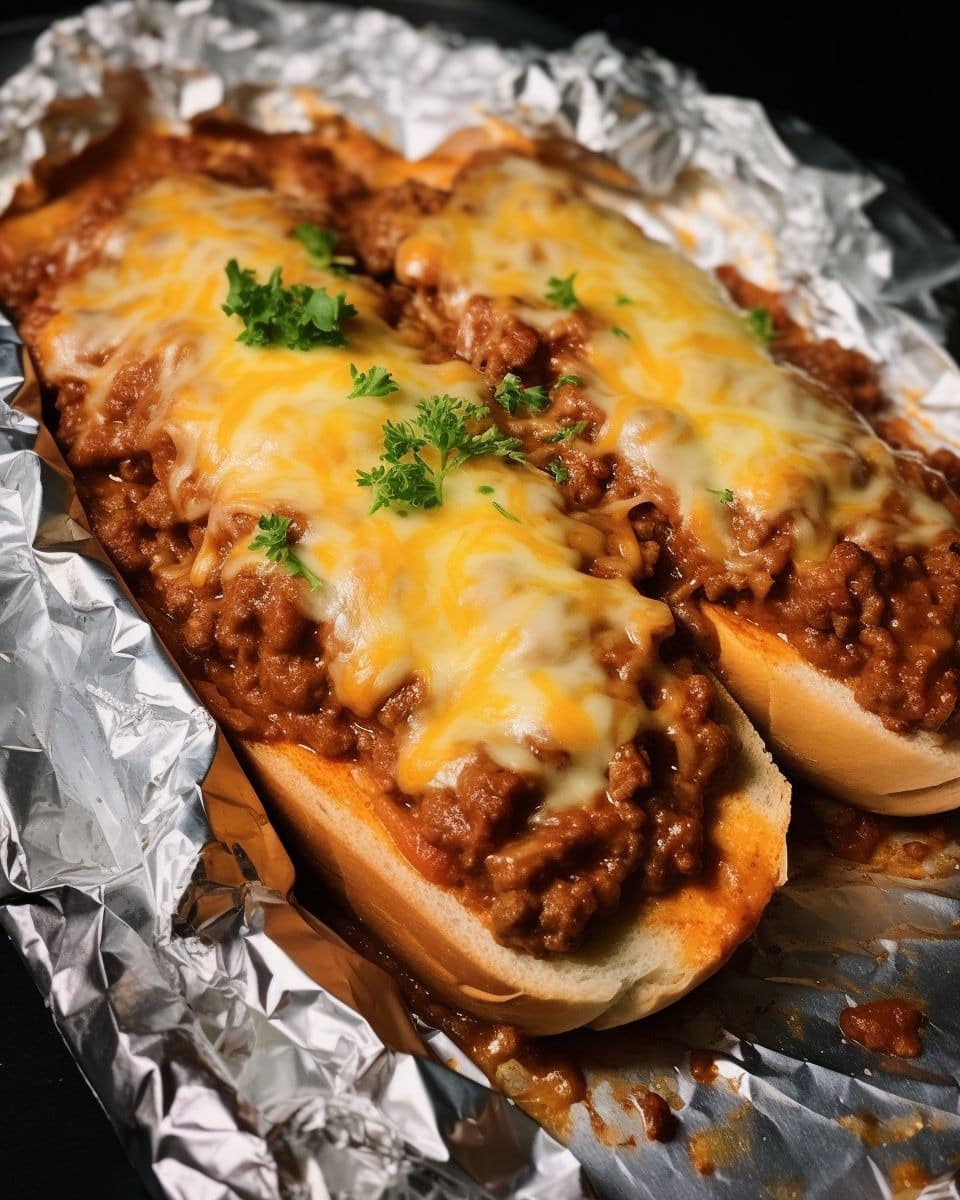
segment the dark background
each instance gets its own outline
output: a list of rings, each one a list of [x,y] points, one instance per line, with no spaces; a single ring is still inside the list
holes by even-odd
[[[435,20],[468,33],[559,46],[586,29],[605,28],[615,39],[647,45],[694,69],[710,90],[755,97],[772,109],[804,118],[862,157],[900,172],[918,196],[956,231],[960,231],[955,115],[957,99],[956,39],[935,5],[916,3],[901,9],[875,7],[862,21],[838,20],[844,5],[825,8],[714,4],[700,11],[688,4],[610,4],[593,0],[575,7],[535,0],[518,5],[475,1],[381,3],[418,21]],[[7,939],[0,933],[0,1194],[7,1200],[97,1196],[99,1200],[136,1200],[145,1195],[104,1117],[55,1032],[48,1014]],[[56,16],[80,7],[66,4],[32,12],[0,9],[0,78],[20,64],[35,34]]]

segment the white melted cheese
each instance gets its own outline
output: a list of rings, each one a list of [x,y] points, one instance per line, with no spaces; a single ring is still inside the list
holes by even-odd
[[[491,297],[537,327],[548,328],[564,316],[544,301],[549,278],[575,275],[574,290],[592,325],[582,373],[589,397],[605,412],[606,421],[594,448],[597,453],[616,452],[673,491],[681,517],[710,556],[736,571],[750,571],[751,559],[737,546],[730,509],[716,495],[729,488],[744,511],[772,522],[789,515],[794,519],[797,561],[823,559],[842,536],[864,545],[878,539],[924,545],[953,523],[946,510],[917,489],[907,489],[896,474],[892,452],[855,413],[829,399],[792,370],[778,366],[710,276],[671,249],[653,241],[625,219],[584,199],[567,173],[515,155],[468,168],[455,188],[450,203],[401,244],[397,272],[410,282],[437,282],[454,309],[476,294]],[[903,493],[906,512],[894,516],[881,510],[890,492]]]
[[[160,393],[150,415],[154,431],[168,434],[177,450],[170,488],[184,518],[207,521],[207,538],[192,567],[196,584],[216,565],[215,537],[233,515],[296,511],[306,523],[296,552],[324,583],[313,593],[303,584],[303,607],[314,619],[328,623],[329,670],[338,699],[361,717],[369,715],[398,687],[415,676],[426,684],[426,699],[400,737],[398,783],[411,794],[454,778],[466,757],[481,746],[497,761],[542,779],[546,808],[586,802],[603,791],[613,751],[649,723],[668,728],[676,715],[668,704],[650,712],[631,689],[611,678],[595,659],[595,638],[603,630],[623,631],[650,654],[651,674],[660,673],[655,644],[673,628],[667,607],[641,596],[625,581],[596,579],[580,571],[581,555],[571,547],[590,532],[562,510],[557,487],[539,471],[489,458],[476,459],[447,478],[443,507],[402,517],[387,510],[370,515],[371,493],[357,486],[356,471],[378,463],[384,421],[413,417],[418,398],[444,392],[482,402],[483,380],[464,363],[425,364],[377,314],[378,294],[359,278],[339,279],[311,266],[306,250],[288,234],[292,223],[268,194],[236,190],[210,181],[171,179],[134,198],[115,227],[101,263],[58,289],[58,312],[43,329],[38,350],[48,376],[55,384],[75,377],[87,382],[86,415],[91,424],[105,419],[104,403],[121,364],[161,355]],[[304,282],[345,292],[360,314],[345,323],[348,346],[301,351],[247,347],[236,340],[242,324],[220,311],[227,291],[224,265],[232,257],[264,279],[279,264],[285,283]],[[401,390],[384,398],[348,399],[351,363],[388,368]],[[243,540],[229,554],[223,572],[273,568]],[[560,748],[570,756],[564,767],[540,761],[535,748]],[[494,498],[519,520],[509,521],[492,506]]]

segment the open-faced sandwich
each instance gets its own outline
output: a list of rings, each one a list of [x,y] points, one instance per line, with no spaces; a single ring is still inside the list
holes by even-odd
[[[883,441],[826,381],[775,359],[770,310],[742,311],[716,280],[589,197],[577,177],[517,138],[463,140],[412,166],[336,119],[311,134],[267,137],[209,124],[182,138],[130,128],[29,192],[0,224],[1,288],[56,409],[55,427],[91,525],[206,704],[239,745],[285,829],[369,926],[444,998],[471,1011],[541,1032],[630,1021],[670,1002],[716,969],[753,928],[783,873],[790,790],[735,701],[710,675],[709,662],[787,762],[828,790],[877,810],[923,812],[954,805],[960,759],[955,748],[960,506],[941,474]]]

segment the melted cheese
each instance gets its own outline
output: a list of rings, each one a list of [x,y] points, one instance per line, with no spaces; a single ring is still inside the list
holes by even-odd
[[[737,545],[730,507],[718,503],[716,493],[730,488],[739,506],[760,520],[793,519],[798,561],[823,559],[842,536],[864,545],[878,539],[924,545],[953,523],[945,509],[917,489],[907,489],[896,473],[893,454],[857,415],[818,392],[794,371],[777,366],[711,277],[674,251],[651,240],[623,218],[583,199],[570,177],[527,158],[509,157],[470,168],[460,180],[446,209],[424,221],[399,249],[398,274],[412,282],[437,282],[455,311],[474,293],[492,297],[535,326],[548,329],[564,316],[544,301],[548,278],[576,273],[575,290],[592,326],[582,374],[590,397],[607,415],[595,451],[620,453],[645,477],[666,485],[676,498],[680,516],[709,555],[735,571],[750,571],[752,557]],[[901,492],[905,512],[884,512],[886,498]]]
[[[587,801],[605,789],[606,770],[616,748],[650,722],[669,727],[674,715],[668,703],[652,711],[595,661],[595,635],[604,630],[622,631],[649,654],[652,672],[662,672],[654,647],[673,626],[667,607],[641,596],[626,582],[585,575],[575,544],[582,525],[562,511],[557,487],[539,471],[484,457],[448,477],[443,507],[401,518],[390,510],[369,514],[370,492],[356,486],[356,470],[377,464],[385,420],[411,418],[418,398],[444,392],[476,401],[484,399],[483,381],[464,363],[425,364],[377,314],[378,293],[359,278],[341,280],[311,266],[305,250],[288,235],[292,222],[270,196],[194,179],[161,181],[131,203],[112,233],[100,264],[59,287],[58,313],[45,325],[38,349],[50,380],[84,379],[87,422],[106,420],[105,402],[122,363],[161,357],[159,395],[151,408],[152,433],[167,433],[176,448],[170,489],[184,519],[207,521],[207,540],[195,558],[192,581],[199,584],[218,561],[215,546],[233,515],[296,511],[306,523],[296,552],[324,582],[318,591],[302,590],[304,609],[328,627],[329,671],[338,699],[363,718],[412,676],[426,683],[426,698],[399,739],[398,782],[408,793],[453,780],[466,757],[481,745],[496,761],[542,779],[547,807]],[[344,291],[360,313],[346,325],[348,346],[308,351],[248,347],[236,341],[241,323],[220,311],[226,294],[225,263],[232,257],[264,278],[279,264],[286,284],[300,281]],[[390,369],[401,390],[385,398],[348,399],[351,363]],[[243,541],[228,554],[223,573],[272,568]],[[570,759],[563,767],[545,764],[534,751],[544,747],[565,749]],[[519,520],[507,520],[492,505],[494,498]]]

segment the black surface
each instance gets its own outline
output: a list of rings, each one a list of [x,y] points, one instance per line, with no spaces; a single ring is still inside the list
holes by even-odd
[[[863,158],[894,166],[942,219],[960,232],[960,172],[956,165],[957,39],[945,23],[950,7],[922,1],[896,8],[832,3],[710,5],[584,3],[579,6],[550,4],[547,0],[528,0],[523,7],[543,13],[563,13],[563,21],[579,31],[600,27],[616,38],[628,38],[692,68],[711,91],[756,98],[769,107],[805,119]]]
[[[755,97],[775,108],[806,118],[860,155],[894,165],[939,215],[960,230],[960,205],[954,146],[955,39],[939,24],[946,7],[912,4],[907,14],[883,17],[875,7],[868,22],[837,26],[834,11],[719,5],[699,13],[688,6],[591,3],[569,8],[537,0],[522,5],[471,0],[393,4],[381,3],[416,19],[438,21],[468,33],[561,46],[574,33],[601,26],[617,37],[652,46],[662,53],[694,68],[710,89]],[[146,1196],[101,1110],[65,1048],[13,947],[0,933],[0,1198],[14,1200],[96,1196],[100,1200],[139,1200]],[[25,59],[33,37],[54,16],[79,6],[48,6],[0,24],[0,79]]]
[[[804,118],[865,159],[893,165],[936,213],[960,233],[960,172],[955,165],[957,44],[946,18],[950,6],[916,2],[896,13],[862,9],[853,20],[843,4],[761,5],[690,5],[593,2],[574,4],[545,0],[381,0],[380,6],[403,13],[418,22],[433,21],[475,35],[554,46],[566,44],[572,35],[602,27],[615,39],[649,47],[692,68],[711,90],[761,99],[768,106]],[[79,9],[82,5],[48,3],[33,13],[20,4],[18,16],[0,23],[0,78],[26,51],[33,35],[55,16]]]
[[[0,1195],[5,1200],[83,1200],[91,1196],[103,1200],[147,1200],[147,1195],[122,1149],[104,1113],[69,1054],[10,940],[0,931]]]

